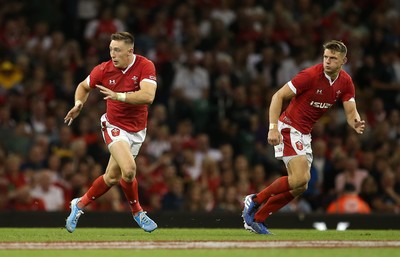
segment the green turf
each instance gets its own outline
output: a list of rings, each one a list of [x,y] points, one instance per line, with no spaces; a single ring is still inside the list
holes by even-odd
[[[241,229],[159,229],[150,234],[146,233],[139,229],[128,229],[116,228],[112,229],[96,228],[78,228],[74,233],[70,234],[63,228],[0,228],[0,242],[39,242],[114,241],[209,241],[217,240],[242,241],[254,241],[305,240],[309,241],[318,240],[400,240],[400,230],[352,230],[342,231],[330,230],[326,231],[306,230],[272,230],[277,235],[271,236],[253,234]],[[159,250],[119,249],[107,250],[103,249],[97,250],[0,250],[0,256],[15,257],[22,257],[26,256],[33,257],[74,257],[78,256],[87,257],[114,257],[136,256],[177,257],[183,256],[198,257],[209,257],[213,256],[230,257],[251,257],[262,256],[285,257],[315,257],[319,256],[328,257],[349,257],[353,256],[372,257],[395,257],[400,256],[400,248],[326,248],[322,249],[310,248],[268,248],[266,249],[188,249],[182,250],[178,249],[170,250],[163,249]]]
[[[168,240],[190,241],[197,240],[235,240],[239,241],[254,240],[356,240],[400,240],[400,230],[351,230],[343,231],[329,230],[325,231],[292,229],[294,230],[273,230],[275,235],[269,236],[253,234],[243,229],[159,229],[152,233],[146,233],[139,229],[133,229],[115,228],[111,229],[103,228],[78,228],[73,234],[69,233],[63,228],[0,228],[0,242],[26,241],[35,242],[68,241],[109,241]]]
[[[136,256],[145,257],[215,257],[262,257],[264,256],[271,257],[354,257],[362,256],[363,257],[396,257],[400,256],[400,250],[392,248],[378,249],[361,249],[355,248],[357,249],[250,249],[214,250],[201,249],[191,250],[82,250],[78,251],[74,250],[48,250],[44,251],[32,250],[26,250],[0,251],[0,256],[9,257],[138,257]]]

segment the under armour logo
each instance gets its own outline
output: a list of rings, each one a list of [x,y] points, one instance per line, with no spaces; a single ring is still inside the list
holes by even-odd
[[[322,90],[321,89],[317,89],[316,92],[316,94],[322,94]]]
[[[336,92],[336,98],[337,96],[338,98],[341,93],[341,91],[339,90],[337,91]]]
[[[111,85],[115,85],[116,84],[116,80],[109,80],[109,84]]]

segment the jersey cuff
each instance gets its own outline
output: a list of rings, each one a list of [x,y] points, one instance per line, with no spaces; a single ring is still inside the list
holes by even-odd
[[[290,81],[287,83],[290,89],[296,94],[297,94],[297,90],[293,84],[292,81]]]
[[[90,88],[90,75],[88,75],[86,79],[86,81]]]
[[[148,82],[153,84],[156,85],[157,85],[157,82],[153,80],[149,79],[143,79],[142,81]]]

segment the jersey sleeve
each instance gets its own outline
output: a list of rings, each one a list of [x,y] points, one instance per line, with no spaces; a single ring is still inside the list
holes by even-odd
[[[88,83],[91,88],[95,88],[97,84],[98,85],[102,85],[102,77],[104,73],[104,65],[100,64],[100,65],[95,66],[91,72],[89,76]]]
[[[311,76],[307,70],[302,70],[304,71],[301,71],[290,81],[291,85],[296,89],[295,93],[298,95],[307,90],[311,84]]]
[[[346,84],[344,93],[343,94],[341,98],[342,102],[348,101],[353,99],[354,101],[355,97],[355,87],[351,79],[352,78],[349,78]]]
[[[156,85],[157,83],[155,66],[154,65],[150,60],[148,60],[145,62],[144,63],[141,75],[140,81],[144,81],[152,83]]]

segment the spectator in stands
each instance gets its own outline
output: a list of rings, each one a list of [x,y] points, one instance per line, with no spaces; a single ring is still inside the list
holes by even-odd
[[[21,83],[24,77],[22,76],[24,75],[21,71],[15,64],[10,61],[7,60],[0,63],[0,97],[4,95],[9,91],[14,90],[21,90]]]
[[[400,193],[396,192],[395,187],[396,183],[395,176],[394,172],[390,169],[388,169],[383,172],[380,182],[380,184],[381,194],[383,198],[383,201],[388,204],[392,207],[392,212],[397,213],[400,211]]]
[[[267,176],[266,171],[264,166],[260,164],[255,164],[252,169],[251,175],[250,178],[252,191],[257,191],[261,190],[267,186]]]
[[[398,107],[397,99],[398,93],[400,89],[400,78],[396,77],[400,74],[397,74],[395,69],[397,52],[395,49],[390,46],[383,47],[383,49],[379,57],[377,65],[375,71],[376,76],[372,82],[372,86],[374,89],[375,95],[383,100],[386,110],[389,110]]]
[[[354,186],[356,194],[357,193],[359,193],[361,188],[362,181],[368,176],[368,171],[360,169],[358,166],[358,162],[355,158],[349,157],[348,157],[346,161],[345,168],[341,173],[336,176],[335,181],[335,188],[336,192],[338,195],[342,193],[346,184],[351,184]]]
[[[55,172],[49,170],[43,169],[35,175],[35,179],[34,186],[31,190],[31,195],[36,198],[42,199],[44,203],[46,211],[63,211],[65,202],[63,190],[59,187],[54,185],[54,183],[56,176]]]
[[[5,161],[5,165],[4,169],[5,173],[5,177],[7,181],[7,186],[9,191],[12,191],[18,188],[26,185],[30,182],[23,172],[20,170],[23,159],[19,156],[14,154],[9,154],[6,159]]]
[[[370,208],[372,212],[385,212],[386,210],[386,205],[382,200],[378,191],[378,184],[374,177],[373,177],[369,175],[363,180],[360,191],[359,196],[367,203]]]
[[[225,187],[222,194],[223,196],[219,201],[216,207],[217,210],[231,212],[237,212],[242,208],[241,199],[238,199],[237,194],[237,187],[235,185],[231,186]]]
[[[25,172],[27,171],[31,171],[35,172],[40,170],[41,169],[45,168],[47,155],[46,149],[37,144],[33,145],[32,145],[30,149],[27,157],[23,163],[21,165],[21,170]]]
[[[20,211],[49,211],[46,207],[45,203],[43,199],[32,195],[31,193],[31,189],[29,185],[25,185],[17,189],[16,190],[13,194],[13,198],[11,202],[11,207],[9,207],[13,210]]]
[[[363,214],[367,214],[371,212],[369,205],[360,197],[358,195],[353,184],[346,183],[344,187],[343,191],[337,199],[329,205],[327,209],[327,213],[331,214],[335,213],[338,214],[351,213],[353,214],[358,213]]]
[[[208,102],[209,80],[209,72],[199,65],[200,57],[192,50],[187,50],[185,58],[185,63],[177,67],[172,85],[173,106],[169,108],[173,108],[175,115],[178,120],[187,118],[192,119],[197,118],[196,113],[194,113],[195,105],[199,104],[202,102]]]
[[[162,206],[162,210],[183,211],[184,209],[185,196],[184,191],[184,183],[183,179],[177,176],[176,176],[169,181],[168,182],[168,192],[162,196],[161,202]]]
[[[84,33],[84,37],[88,44],[92,46],[98,47],[98,41],[103,42],[105,39],[107,42],[111,34],[118,32],[125,31],[125,25],[120,20],[116,18],[111,7],[107,6],[103,6],[99,12],[99,14],[97,18],[91,20],[86,24]]]

